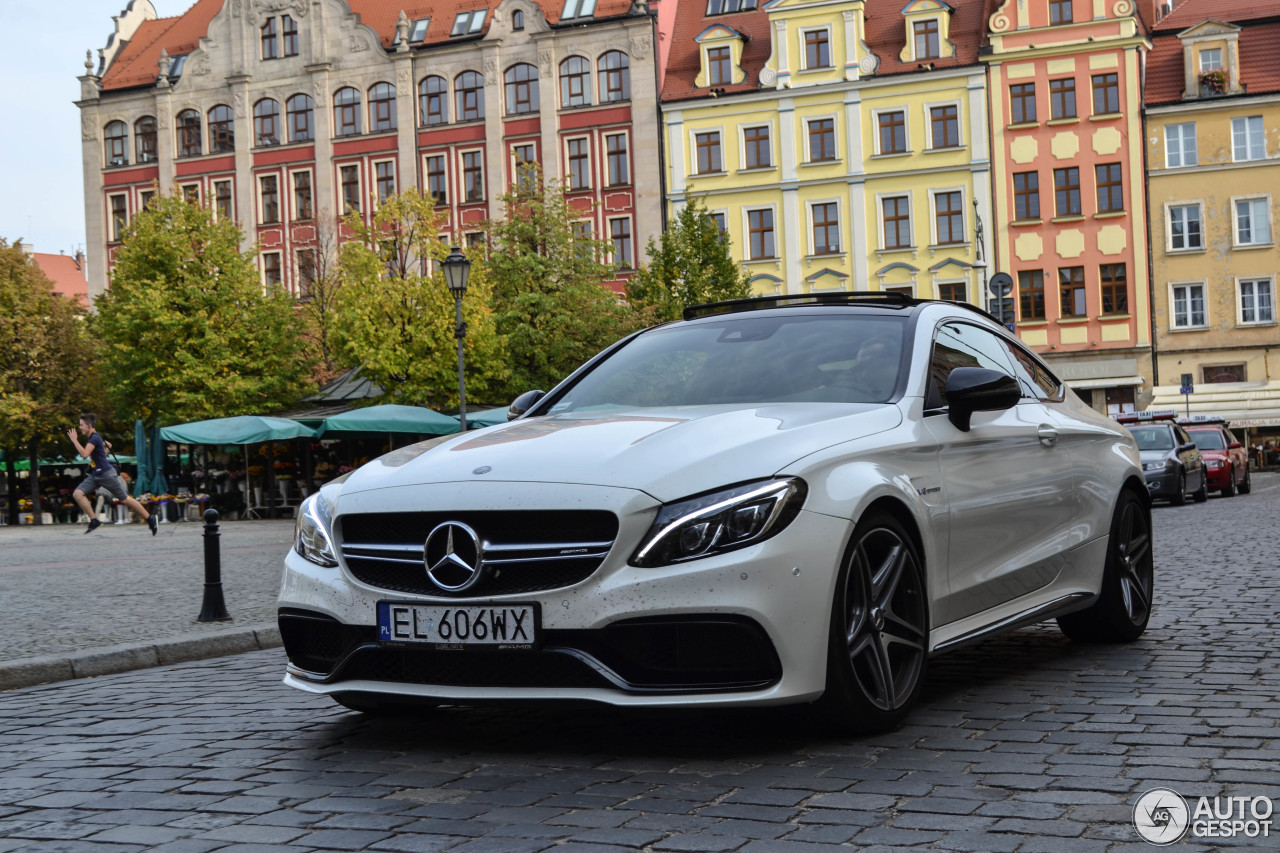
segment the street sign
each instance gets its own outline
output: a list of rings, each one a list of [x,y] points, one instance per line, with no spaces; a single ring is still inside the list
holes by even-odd
[[[1011,321],[1014,315],[1013,302],[1012,297],[1007,297],[1000,298],[994,298],[988,299],[988,312],[1002,322]]]
[[[1013,288],[1013,280],[1011,275],[1006,272],[997,272],[991,278],[988,284],[989,291],[993,297],[1009,297]]]
[[[1180,393],[1187,394],[1194,393],[1193,374],[1189,373],[1183,373],[1181,376],[1181,388]]]

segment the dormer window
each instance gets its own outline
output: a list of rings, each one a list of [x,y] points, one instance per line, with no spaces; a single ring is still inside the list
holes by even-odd
[[[913,27],[915,56],[915,60],[940,59],[939,34],[938,19],[927,20],[914,22]]]
[[[524,16],[524,12],[521,10],[515,10],[512,14],[512,31],[523,31],[525,27]]]
[[[1199,70],[1203,72],[1223,69],[1222,56],[1222,48],[1205,48],[1200,51],[1199,56]]]
[[[706,16],[735,13],[739,12],[753,10],[757,8],[757,0],[708,0]]]
[[[596,0],[566,0],[561,20],[592,17],[596,4]]]
[[[425,40],[431,18],[423,18],[415,21],[409,39],[411,43],[420,43]]]
[[[712,47],[707,50],[708,82],[710,86],[718,86],[732,83],[732,63],[730,47]]]
[[[827,68],[831,66],[830,40],[828,30],[824,28],[817,30],[808,30],[803,32],[803,37],[805,52],[805,58],[804,69]]]
[[[173,83],[180,79],[188,56],[184,54],[172,58],[168,74],[170,82]]]
[[[478,33],[482,28],[487,13],[487,9],[458,12],[450,36],[454,37]]]

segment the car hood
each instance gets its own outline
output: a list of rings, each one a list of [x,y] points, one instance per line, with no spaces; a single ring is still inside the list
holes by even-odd
[[[708,406],[580,412],[525,419],[461,435],[431,440],[396,450],[356,470],[341,488],[344,494],[384,488],[440,483],[489,481],[571,483],[638,489],[664,502],[730,484],[770,476],[796,460],[830,446],[892,429],[903,419],[895,405],[813,403],[773,405],[750,408]]]

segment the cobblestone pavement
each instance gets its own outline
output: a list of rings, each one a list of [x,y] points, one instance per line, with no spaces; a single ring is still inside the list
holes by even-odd
[[[1188,796],[1280,797],[1280,646],[1278,637],[1280,477],[1258,477],[1253,495],[1155,510],[1158,604],[1147,636],[1125,647],[1072,644],[1050,626],[1039,626],[936,660],[919,709],[896,733],[859,739],[824,734],[797,710],[662,713],[593,709],[448,708],[407,719],[373,720],[281,685],[284,654],[278,649],[0,693],[0,851],[235,851],[446,851],[455,852],[733,851],[737,853],[807,853],[833,849],[1019,851],[1147,851],[1130,821],[1136,797],[1153,787],[1167,786]],[[1171,850],[1278,849],[1276,834],[1269,838],[1183,839]]]

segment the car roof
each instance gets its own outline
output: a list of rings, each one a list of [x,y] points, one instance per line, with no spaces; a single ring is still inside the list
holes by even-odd
[[[901,293],[889,291],[854,291],[835,293],[761,296],[690,306],[683,311],[683,319],[688,320],[765,310],[822,307],[858,307],[896,310],[912,313],[921,306],[939,305],[968,310],[991,322],[1001,325],[999,320],[984,310],[969,303],[919,299]]]

